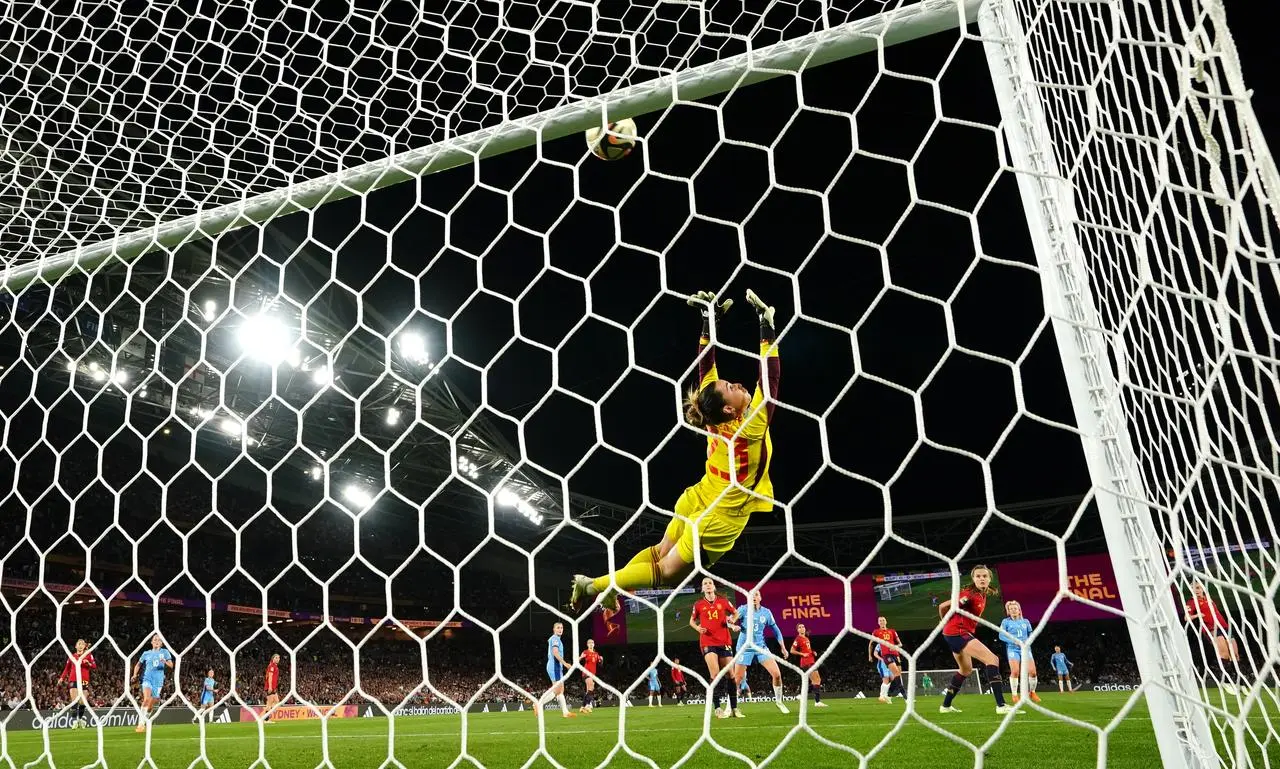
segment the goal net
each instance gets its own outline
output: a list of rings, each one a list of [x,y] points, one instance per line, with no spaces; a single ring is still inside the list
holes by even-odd
[[[876,587],[877,599],[884,601],[888,601],[900,596],[909,596],[913,593],[909,582],[894,582]]]
[[[375,12],[334,3],[101,3],[16,1],[0,10],[0,454],[0,760],[15,765],[420,765],[681,765],[1012,764],[1052,737],[1065,765],[1272,766],[1278,751],[1277,479],[1276,241],[1280,180],[1257,121],[1221,4],[963,0],[732,3],[709,0],[388,2]],[[1042,680],[1063,660],[1083,689],[1002,711],[968,674],[952,712],[937,711],[956,648],[1009,674],[1004,601],[1019,601]],[[739,669],[709,670],[695,600],[707,575],[769,652],[738,660],[756,701],[727,723],[711,712]],[[721,427],[711,436],[681,418],[709,349],[716,350],[724,418],[765,414],[769,439]],[[902,634],[903,710],[852,695],[880,685],[870,652],[879,615]],[[591,154],[583,134],[630,118],[639,140],[611,163]],[[607,593],[568,608],[575,574],[626,589],[617,611]],[[704,290],[735,301],[698,348]],[[979,563],[992,577],[981,618],[968,586]],[[773,330],[762,329],[746,290],[773,306]]]

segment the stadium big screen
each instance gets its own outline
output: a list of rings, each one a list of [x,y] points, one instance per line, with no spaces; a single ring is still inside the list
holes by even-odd
[[[911,571],[873,575],[873,581],[877,610],[897,630],[932,629],[938,622],[938,606],[951,597],[952,578],[949,572]],[[1044,617],[1059,591],[1059,572],[1057,559],[1039,559],[992,564],[992,586],[997,592],[988,603],[984,618],[996,625],[1004,615],[1003,602],[1010,600],[1020,601],[1024,615],[1035,623]],[[1068,557],[1065,576],[1068,595],[1052,610],[1051,621],[1091,620],[1113,618],[1114,614],[1091,604],[1120,609],[1120,600],[1109,556],[1104,553]],[[962,584],[967,581],[967,575],[961,575]]]
[[[847,626],[868,632],[874,628],[876,607],[869,574],[854,579],[851,585],[830,577],[772,580],[761,585],[762,603],[772,611],[785,637],[793,638],[797,624],[804,623],[812,636],[834,636]],[[659,617],[666,642],[694,642],[697,634],[689,625],[690,609],[700,594],[691,587],[677,591],[665,590],[637,591],[644,600],[623,599],[618,614],[596,611],[592,630],[597,643],[619,644],[656,642],[659,635]],[[735,583],[741,591],[730,597],[737,607],[746,604],[746,595],[757,583]],[[660,613],[644,601],[660,607]]]
[[[949,571],[914,570],[858,576],[846,591],[843,581],[828,577],[772,580],[762,586],[762,603],[773,611],[784,634],[792,638],[797,623],[804,623],[812,636],[835,636],[845,626],[868,632],[876,627],[876,616],[885,616],[890,626],[900,631],[932,629],[938,623],[938,606],[951,597],[952,579]],[[1028,619],[1037,623],[1048,614],[1064,577],[1067,593],[1052,611],[1049,621],[1085,621],[1115,618],[1122,607],[1109,555],[1103,553],[1068,556],[1064,575],[1060,575],[1057,559],[1035,559],[991,564],[994,594],[983,617],[995,625],[1004,617],[1004,601],[1017,600]],[[617,615],[595,612],[593,632],[597,643],[655,643],[659,632],[659,612],[639,601],[625,598]],[[639,591],[646,600],[660,607],[665,638],[670,642],[695,641],[696,633],[689,625],[689,611],[698,595],[692,586],[675,593],[669,590]],[[1236,568],[1261,582],[1259,569],[1245,553],[1225,553],[1215,556],[1224,562],[1218,569]],[[742,582],[733,600],[740,607],[756,583]],[[1181,604],[1186,597],[1174,595],[1175,604]],[[961,574],[962,585],[968,580],[967,574]]]

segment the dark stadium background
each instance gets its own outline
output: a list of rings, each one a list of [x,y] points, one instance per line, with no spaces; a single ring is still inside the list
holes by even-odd
[[[871,56],[827,65],[800,79],[809,105],[858,113],[859,147],[866,152],[912,162],[916,197],[978,214],[972,219],[913,202],[903,164],[862,156],[838,173],[851,143],[846,125],[811,110],[786,129],[776,152],[779,183],[831,191],[832,231],[886,245],[884,263],[873,249],[822,238],[817,198],[769,187],[764,153],[715,140],[717,114],[731,140],[768,143],[795,110],[797,80],[788,76],[695,106],[637,118],[645,142],[637,155],[611,165],[585,157],[581,138],[572,137],[289,217],[182,247],[171,266],[160,256],[27,292],[0,333],[5,441],[0,477],[17,492],[0,501],[4,624],[30,635],[0,652],[6,666],[60,670],[50,616],[131,654],[151,628],[144,605],[112,610],[109,626],[93,604],[119,589],[218,598],[276,609],[502,626],[493,641],[472,626],[458,631],[466,650],[449,650],[444,632],[428,644],[433,655],[490,658],[490,644],[534,653],[566,596],[568,574],[606,568],[604,537],[616,537],[619,561],[657,538],[678,492],[700,476],[704,440],[678,423],[678,389],[646,372],[686,383],[700,322],[683,297],[701,289],[721,290],[739,304],[718,328],[720,343],[750,351],[756,333],[742,293],[750,286],[779,309],[783,371],[772,476],[782,504],[758,516],[714,573],[726,579],[757,579],[782,558],[788,519],[800,553],[838,572],[939,563],[908,543],[884,540],[887,501],[897,534],[950,556],[959,555],[990,501],[1029,525],[1063,533],[1089,486],[1076,436],[1016,414],[1011,368],[948,348],[948,343],[1020,363],[1018,382],[1027,411],[1052,422],[1072,422],[1056,348],[1043,319],[1039,288],[1013,178],[997,174],[994,133],[951,123],[924,141],[937,95],[945,116],[994,125],[995,107],[979,44],[944,35],[884,51],[886,70],[936,79],[940,87],[882,73]],[[306,309],[313,354],[351,333],[335,361],[335,391],[312,403],[307,372],[280,373],[277,400],[261,364],[231,364],[230,335],[211,335],[207,350],[189,310],[208,299],[247,308],[275,286]],[[160,630],[195,641],[213,659],[289,646],[302,667],[310,649],[344,649],[340,634],[359,641],[368,626],[282,627],[265,618],[165,607],[155,610]],[[77,374],[75,390],[51,342],[62,327],[44,308],[63,304],[84,324],[63,349],[101,356],[139,328],[179,328],[144,353],[157,375],[112,389]],[[1228,8],[1261,122],[1273,135],[1280,118],[1253,5]],[[1051,555],[1054,543],[989,518],[962,563]],[[476,460],[491,491],[507,476],[543,517],[540,527],[449,474],[459,453]],[[250,447],[185,413],[186,404],[215,404],[219,381],[240,415],[255,409]],[[400,379],[378,378],[390,334],[406,320],[427,339],[432,366],[396,365]],[[1106,549],[1091,507],[1066,542],[1068,553]],[[755,359],[720,348],[721,375],[754,381]],[[385,494],[353,518],[339,493],[350,482]],[[866,373],[914,391],[938,368],[920,397],[922,434],[908,393],[853,372],[852,338]],[[88,583],[72,598],[13,586],[14,579]],[[329,463],[328,487],[307,475],[316,458],[289,443],[296,433]],[[136,393],[145,384],[153,398],[176,391],[184,408],[174,419]],[[950,449],[986,455],[1011,422],[986,484],[979,463]],[[382,422],[390,403],[422,419],[414,428]],[[208,379],[174,386],[195,353]],[[697,178],[691,190],[653,173],[627,195],[647,165],[661,174]],[[687,213],[738,222],[758,205],[743,233]],[[811,568],[787,558],[777,575],[811,575]],[[878,300],[884,266],[898,288]],[[979,238],[983,254],[1010,262],[972,265]],[[412,669],[418,647],[401,643],[397,652]],[[386,258],[417,278],[381,270]],[[567,513],[579,529],[555,527]],[[459,435],[458,453],[440,436]]]

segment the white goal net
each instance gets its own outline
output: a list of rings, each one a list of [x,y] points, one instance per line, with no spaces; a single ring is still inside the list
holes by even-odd
[[[1062,765],[1273,766],[1280,760],[1277,481],[1276,247],[1280,187],[1219,1],[946,0],[734,3],[709,0],[386,2],[376,11],[339,3],[100,3],[16,0],[0,9],[0,754],[8,765],[559,766],[1014,764],[1052,739]],[[704,657],[720,607],[694,607],[705,575],[736,610],[751,653],[717,674]],[[1009,687],[1010,657],[1045,683],[1067,670],[1078,687],[995,710]],[[711,362],[723,380],[701,401],[729,421],[708,432],[683,420],[682,398]],[[905,697],[877,703],[879,620],[900,648]],[[636,122],[636,147],[611,163],[590,153],[583,132]],[[992,579],[980,619],[969,584],[981,564]],[[1018,601],[1031,631],[1001,627],[1007,601]],[[703,324],[705,290],[735,305]],[[738,713],[712,710],[732,690],[752,693]],[[771,306],[771,330],[745,298],[749,289]],[[570,608],[571,583],[590,596]],[[608,587],[627,590],[615,612]]]

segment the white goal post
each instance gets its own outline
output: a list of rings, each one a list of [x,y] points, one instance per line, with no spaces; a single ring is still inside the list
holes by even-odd
[[[31,723],[52,729],[46,668],[62,666],[79,633],[97,633],[106,711],[124,720],[142,704],[127,674],[163,624],[177,656],[232,671],[218,705],[258,717],[264,702],[246,693],[266,652],[320,647],[351,669],[289,672],[281,686],[300,713],[331,700],[369,717],[438,709],[462,719],[459,761],[478,763],[485,735],[466,729],[472,712],[520,711],[543,695],[546,632],[565,621],[564,652],[575,687],[590,622],[559,606],[538,580],[594,556],[614,570],[661,535],[675,497],[653,471],[667,445],[693,439],[674,415],[648,446],[614,412],[622,397],[677,403],[696,363],[669,364],[644,338],[657,308],[699,290],[736,291],[773,279],[782,354],[835,337],[831,380],[764,397],[812,449],[812,475],[780,479],[774,513],[786,526],[766,569],[728,553],[711,571],[721,583],[767,583],[785,570],[839,583],[847,619],[816,645],[822,675],[863,656],[875,618],[853,617],[852,589],[884,547],[900,544],[960,579],[982,551],[984,532],[1000,525],[1052,544],[1059,586],[1029,642],[1040,652],[1053,611],[1077,602],[1124,619],[1161,763],[1172,769],[1245,767],[1280,741],[1272,681],[1280,653],[1277,587],[1280,356],[1268,313],[1279,306],[1280,178],[1255,116],[1220,0],[1148,4],[1052,0],[927,0],[843,9],[803,0],[731,17],[713,3],[636,0],[632,16],[571,0],[523,19],[519,5],[462,0],[409,14],[350,12],[369,27],[367,46],[344,50],[356,27],[304,6],[241,26],[222,63],[200,53],[224,21],[166,16],[132,37],[91,13],[58,14],[26,1],[1,12],[0,141],[0,330],[1,512],[22,521],[0,532],[0,602],[16,636],[0,655],[0,680],[20,680]],[[1088,468],[1086,501],[1054,532],[1002,512],[997,466],[1024,424],[1071,438]],[[926,450],[978,468],[983,519],[959,551],[945,553],[894,528],[896,496]],[[827,474],[884,504],[885,534],[840,568],[796,545],[796,525]],[[1010,397],[981,446],[930,431],[947,365],[959,358],[992,368]],[[1042,303],[1030,334],[987,352],[958,317],[990,268],[1034,277]],[[832,443],[845,428],[878,439],[848,415],[864,385],[901,407],[906,448],[852,458]],[[601,616],[605,634],[652,632],[642,670],[673,667],[689,617],[628,599],[625,611]],[[966,200],[933,200],[925,178],[947,131],[968,132],[955,155],[988,154],[994,177]],[[1081,520],[1098,516],[1119,595],[1080,595],[1067,566]],[[607,166],[560,148],[590,127],[640,116],[641,152]],[[751,205],[717,208],[707,202],[740,190],[697,189],[736,150],[760,154],[767,182]],[[890,88],[921,88],[933,115],[901,157],[883,149],[897,110],[873,99]],[[603,514],[582,486],[603,453],[636,470],[638,500]],[[926,315],[937,322],[934,358],[899,370],[874,357],[898,328]],[[427,653],[463,627],[492,639],[493,663],[482,680],[455,683],[449,652]],[[857,761],[867,755],[814,730],[810,678],[789,659],[782,666],[800,715],[765,764],[801,732]],[[966,46],[979,50],[995,97],[989,115],[976,119],[949,76]],[[1070,404],[1057,414],[1031,397],[1037,344],[1053,345]],[[954,671],[914,669],[925,648],[905,656],[910,708],[929,715]],[[828,94],[804,81],[816,68],[866,61],[865,93]],[[737,101],[780,79],[795,88],[771,121],[733,115]],[[887,605],[935,619],[926,587],[898,581],[866,590]],[[618,371],[582,373],[580,332],[593,322],[620,362]],[[683,108],[704,118],[708,147],[658,143]],[[257,102],[226,84],[250,80],[230,54],[279,63]],[[953,42],[930,75],[911,71],[895,54],[943,38]],[[406,680],[390,680],[363,656],[391,636],[414,648],[395,659]],[[606,649],[600,697],[644,697],[644,680],[613,678]],[[145,57],[190,26],[192,43],[168,70]],[[1116,727],[1022,704],[1100,737],[1099,765]],[[704,745],[759,766],[715,739],[708,714],[691,749],[659,759],[683,762]],[[523,629],[537,638],[532,675],[502,650]],[[536,755],[553,763],[546,722],[564,707],[549,695],[538,710]],[[581,313],[545,336],[530,327],[580,296]],[[850,224],[897,192],[907,201],[875,227]],[[958,223],[922,249],[919,211]],[[702,699],[707,680],[691,647],[683,652],[689,690]],[[495,182],[484,164],[521,152],[529,165]],[[538,426],[556,398],[583,429]],[[573,456],[557,466],[532,437],[541,428]],[[903,257],[903,250],[960,254],[961,267]],[[669,183],[648,212],[634,210],[645,182]],[[760,213],[775,193],[811,215]],[[977,632],[989,643],[1002,614],[993,600]],[[709,343],[755,360],[755,347],[721,340],[718,324]],[[612,755],[634,752],[621,714]],[[651,146],[694,155],[676,171]],[[808,618],[841,611],[800,596]],[[196,709],[187,680],[167,702]],[[324,78],[343,106],[306,90]],[[915,282],[931,272],[952,274],[943,289]],[[993,233],[1017,208],[1028,226]],[[975,670],[959,693],[986,698]],[[982,753],[939,721],[928,729]],[[571,250],[595,255],[596,264],[565,266]],[[285,543],[265,555],[254,544],[271,536]],[[817,140],[796,127],[827,120]],[[194,93],[185,76],[222,85]],[[379,505],[401,517],[380,530]],[[893,300],[914,308],[881,321]],[[638,226],[664,242],[629,241]]]

